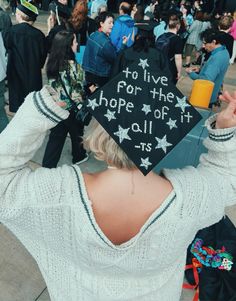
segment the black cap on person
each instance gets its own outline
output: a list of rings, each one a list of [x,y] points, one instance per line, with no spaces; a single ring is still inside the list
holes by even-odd
[[[138,60],[131,65],[127,67],[115,77],[89,97],[87,101],[86,106],[91,113],[133,162],[142,173],[146,175],[176,146],[201,119],[201,116],[187,100],[187,99],[173,84],[170,78],[165,74],[156,72],[154,65],[147,58]]]
[[[55,14],[62,18],[67,19],[69,19],[71,15],[71,9],[67,6],[69,5],[65,5],[57,1],[55,1],[55,5],[52,10]]]
[[[21,11],[25,14],[33,21],[35,21],[38,15],[39,15],[37,7],[31,3],[25,0],[21,0],[19,6],[18,4],[17,9]]]

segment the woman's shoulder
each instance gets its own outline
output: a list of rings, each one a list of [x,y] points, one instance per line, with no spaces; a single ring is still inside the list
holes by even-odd
[[[91,40],[100,41],[104,40],[108,40],[110,38],[107,36],[102,32],[98,30],[92,33],[91,34],[89,37]]]
[[[169,194],[173,189],[172,183],[164,174],[160,175],[153,172],[150,172],[147,176],[143,176],[138,170],[131,170],[129,171],[125,169],[119,169],[113,168],[115,169],[109,169],[94,173],[83,173],[83,176],[86,186],[98,185],[99,187],[103,185],[107,186],[108,183],[114,183],[114,185],[110,185],[111,190],[113,186],[114,190],[116,186],[120,187],[118,183],[123,184],[124,187],[129,186],[127,179],[133,177],[134,182],[132,185],[135,183],[141,185],[135,185],[137,190],[146,185],[150,187],[154,187],[155,188],[160,187],[162,191],[166,191],[166,194]]]
[[[208,186],[212,179],[207,179],[199,173],[195,167],[191,166],[187,166],[182,169],[164,169],[163,174],[165,177],[171,184],[180,202],[183,202],[187,208],[190,201],[194,206],[198,204],[203,201],[203,196],[204,190],[199,188]],[[185,203],[186,201],[187,199],[187,203]]]

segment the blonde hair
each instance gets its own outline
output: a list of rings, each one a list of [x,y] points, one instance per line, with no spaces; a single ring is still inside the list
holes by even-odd
[[[231,16],[222,16],[219,21],[219,29],[223,30],[227,30],[230,29],[233,23],[233,17]]]
[[[16,7],[18,15],[20,16],[23,21],[30,23],[34,23],[34,21],[30,18],[32,17],[30,17],[19,9],[17,8]]]
[[[169,19],[168,25],[169,29],[176,29],[178,25],[179,27],[181,24],[179,19],[177,15],[171,15]]]
[[[92,118],[90,124],[85,128],[85,132],[83,138],[83,144],[86,150],[93,152],[96,159],[101,161],[105,161],[109,165],[114,166],[120,169],[122,168],[133,169],[135,168],[135,164],[130,160],[126,154],[120,147],[106,131],[98,122],[95,118]]]

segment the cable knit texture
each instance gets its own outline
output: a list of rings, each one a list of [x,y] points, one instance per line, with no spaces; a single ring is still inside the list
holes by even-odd
[[[82,175],[78,166],[64,166],[53,169],[39,168],[33,171],[26,165],[41,145],[48,129],[52,128],[59,121],[68,117],[68,112],[57,106],[50,94],[47,86],[40,91],[29,94],[12,121],[0,136],[0,219],[22,242],[36,260],[48,287],[49,293],[52,301],[126,301],[175,301],[180,299],[185,264],[186,250],[198,229],[205,227],[220,220],[224,214],[224,206],[236,203],[236,149],[235,128],[216,130],[210,128],[216,117],[209,119],[207,124],[210,134],[204,143],[210,153],[202,155],[199,168],[188,167],[182,170],[165,170],[164,174],[173,184],[174,189],[164,202],[150,217],[136,236],[124,244],[116,246],[106,237],[97,224],[88,197]]]

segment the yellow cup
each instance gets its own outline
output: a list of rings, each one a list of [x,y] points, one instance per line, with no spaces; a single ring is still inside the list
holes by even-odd
[[[196,80],[194,80],[194,81],[190,97],[189,102],[194,106],[196,106],[202,108],[208,108],[212,94],[214,87],[214,83],[208,80],[198,79]]]

